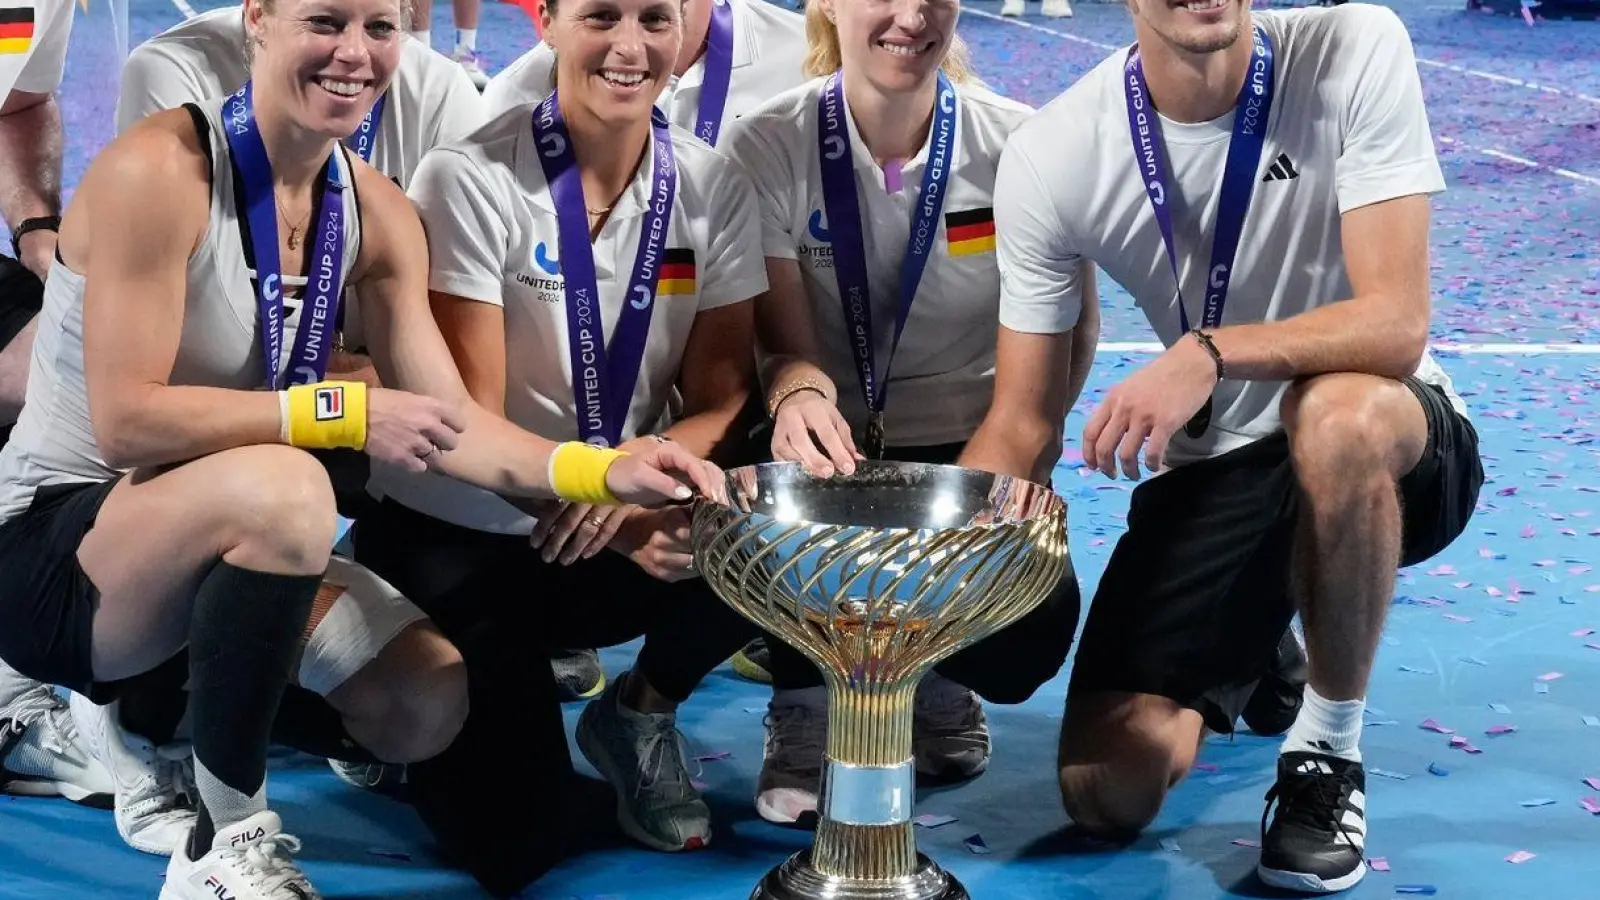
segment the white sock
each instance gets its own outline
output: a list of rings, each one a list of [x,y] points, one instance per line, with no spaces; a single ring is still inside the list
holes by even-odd
[[[1363,725],[1364,699],[1341,701],[1330,701],[1321,696],[1308,684],[1305,689],[1303,704],[1295,721],[1287,733],[1281,752],[1312,752],[1332,756],[1359,763],[1362,759],[1358,744]]]
[[[10,706],[25,694],[35,691],[39,688],[39,683],[22,675],[0,659],[0,709]]]
[[[456,47],[471,50],[476,50],[476,41],[478,29],[456,29]]]
[[[425,46],[431,47],[431,30],[427,29],[421,30],[414,30],[410,32],[411,36]]]

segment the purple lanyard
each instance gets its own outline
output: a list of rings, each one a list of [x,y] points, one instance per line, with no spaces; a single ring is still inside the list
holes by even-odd
[[[556,209],[573,385],[581,440],[594,445],[614,447],[619,444],[643,360],[676,190],[677,176],[668,123],[659,108],[652,108],[653,160],[650,198],[625,298],[609,346],[605,340],[587,213],[580,172],[555,91],[534,110],[533,131],[541,165]]]
[[[224,130],[233,163],[240,176],[254,259],[266,386],[275,391],[290,385],[315,383],[324,379],[332,350],[331,331],[336,327],[343,277],[343,262],[346,226],[343,193],[335,151],[325,169],[319,214],[312,234],[313,252],[295,345],[285,373],[280,372],[284,321],[276,203],[271,165],[253,113],[252,85],[248,82],[224,102]]]
[[[935,244],[951,166],[958,116],[958,95],[942,71],[938,76],[928,158],[902,264],[894,332],[881,381],[877,376],[867,263],[848,126],[841,72],[833,74],[818,97],[820,167],[828,227],[834,251],[835,275],[862,394],[868,411],[867,455],[880,457],[884,443],[883,420],[890,366],[914,301],[930,254]]]
[[[387,93],[379,97],[359,128],[349,140],[353,143],[353,148],[364,161],[370,164],[387,99]]]
[[[1263,152],[1274,88],[1274,54],[1265,32],[1258,24],[1255,28],[1250,70],[1238,98],[1232,137],[1224,169],[1201,327],[1211,329],[1220,326],[1233,266]],[[1134,153],[1156,218],[1175,279],[1181,323],[1185,333],[1191,330],[1181,291],[1170,207],[1168,203],[1169,181],[1158,116],[1152,114],[1148,101],[1149,94],[1137,46],[1131,48],[1126,65],[1125,91]]]
[[[733,11],[729,0],[714,0],[704,56],[704,76],[698,108],[695,135],[709,145],[715,147],[721,130],[730,86],[734,38],[733,25]]]

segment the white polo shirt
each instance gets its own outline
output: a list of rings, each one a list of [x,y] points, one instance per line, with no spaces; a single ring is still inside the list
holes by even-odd
[[[115,122],[119,133],[135,122],[155,112],[233,93],[249,78],[242,7],[232,6],[206,11],[176,25],[135,48],[124,65]],[[452,60],[405,35],[399,67],[391,83],[370,162],[374,167],[406,187],[428,149],[466,135],[485,122],[482,98],[463,69]]]
[[[886,441],[890,446],[926,446],[967,441],[981,423],[991,401],[1000,289],[993,234],[995,171],[1007,139],[1032,110],[982,88],[957,86],[959,107],[949,184],[934,244],[891,366],[884,417]],[[759,107],[730,129],[724,147],[750,174],[760,198],[763,253],[770,258],[797,260],[820,339],[823,369],[838,387],[839,408],[861,441],[868,415],[841,305],[823,191],[818,140],[818,99],[828,79],[819,77]],[[899,301],[900,275],[930,144],[902,166],[900,191],[888,192],[883,171],[860,140],[852,116],[847,114],[871,300],[877,373],[883,374]]]
[[[506,418],[527,430],[556,441],[579,438],[556,210],[533,140],[531,108],[503,114],[470,137],[434,150],[423,162],[409,190],[429,235],[430,289],[504,308],[506,343]],[[670,286],[660,281],[637,382],[621,435],[623,441],[664,428],[673,416],[680,368],[690,332],[701,312],[748,300],[767,290],[755,200],[749,179],[722,154],[674,126],[671,137],[677,168],[677,183],[664,254],[674,274]],[[375,468],[372,492],[463,527],[502,533],[528,533],[534,521],[494,494],[442,476]],[[647,160],[616,204],[593,247],[601,323],[609,345],[622,309],[650,199],[652,170]]]
[[[728,124],[771,98],[804,82],[803,61],[808,50],[803,16],[761,0],[727,0],[733,8],[734,32],[732,67],[719,144],[725,137]],[[514,107],[536,104],[551,92],[555,58],[550,46],[541,42],[493,77],[482,94],[491,117]],[[673,78],[657,102],[673,124],[694,132],[705,73],[704,54],[681,76]]]
[[[1341,215],[1353,209],[1407,195],[1440,193],[1445,186],[1429,127],[1411,42],[1401,20],[1384,6],[1352,5],[1252,13],[1274,45],[1276,82],[1267,135],[1222,317],[1222,325],[1281,320],[1352,296],[1341,243]],[[1173,273],[1132,147],[1124,89],[1125,50],[1118,50],[1017,131],[1001,162],[996,206],[1003,285],[1000,324],[1021,332],[1058,333],[1074,327],[1081,310],[1078,259],[1088,258],[1130,291],[1164,345],[1183,337]],[[1178,264],[1190,322],[1200,324],[1219,196],[1235,114],[1208,122],[1184,125],[1161,117]],[[1228,380],[1217,387],[1212,425],[1198,441],[1180,432],[1173,438],[1170,462],[1177,465],[1226,452],[1281,429],[1278,406],[1287,382]],[[1422,381],[1443,388],[1453,406],[1465,416],[1465,405],[1436,361],[1426,354],[1416,374]]]
[[[0,103],[14,90],[38,94],[54,93],[62,84],[74,13],[73,0],[0,0]]]

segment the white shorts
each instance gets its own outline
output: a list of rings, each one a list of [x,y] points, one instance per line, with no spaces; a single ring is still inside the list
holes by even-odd
[[[330,560],[324,582],[344,588],[307,642],[298,670],[298,684],[324,697],[336,689],[377,656],[383,648],[411,624],[426,619],[426,615],[396,590],[373,573],[348,559],[335,555]]]

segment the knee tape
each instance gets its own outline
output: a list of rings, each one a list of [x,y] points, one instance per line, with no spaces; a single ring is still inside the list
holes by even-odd
[[[324,697],[341,686],[370,662],[407,627],[426,618],[425,614],[391,586],[366,569],[342,557],[333,556],[323,581],[344,588],[308,639],[299,667],[298,680],[299,685]]]

